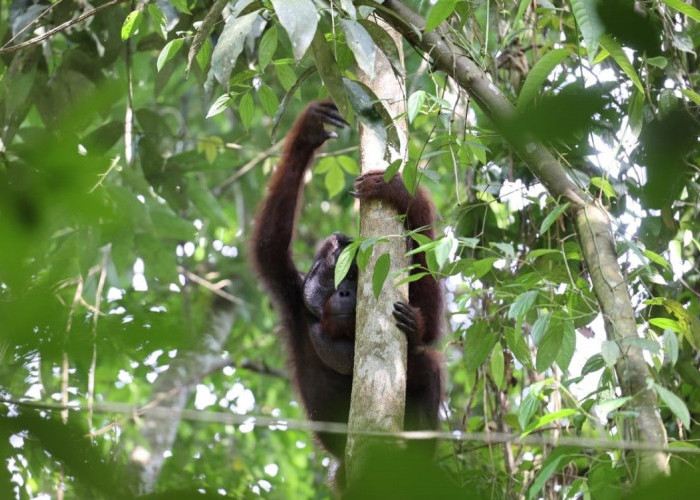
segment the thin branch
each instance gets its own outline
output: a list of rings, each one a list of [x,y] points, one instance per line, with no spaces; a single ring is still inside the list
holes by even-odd
[[[215,284],[195,274],[181,266],[178,266],[178,271],[187,277],[191,281],[206,288],[218,296],[236,305],[246,305],[245,301],[229,293],[222,290],[222,286],[225,286],[226,281],[221,285]]]
[[[602,438],[563,437],[555,438],[543,434],[523,436],[519,433],[503,433],[499,432],[475,433],[452,431],[416,431],[388,432],[359,429],[357,433],[362,435],[409,440],[425,440],[438,439],[443,441],[464,442],[480,442],[488,446],[510,443],[515,445],[589,448],[607,450],[627,450],[663,452],[679,455],[700,455],[700,448],[659,446],[643,442]],[[271,417],[266,415],[241,415],[228,412],[216,412],[204,410],[176,410],[150,405],[138,408],[125,403],[96,403],[94,411],[98,413],[131,415],[126,418],[135,418],[147,413],[151,416],[166,419],[175,417],[190,421],[234,425],[244,424],[271,430],[297,430],[330,433],[345,434],[348,430],[347,425],[342,423],[303,420]],[[87,410],[78,406],[46,402],[19,400],[8,398],[0,398],[0,402],[45,411],[60,411],[65,410],[82,412]]]
[[[84,13],[77,17],[69,20],[43,34],[21,43],[0,49],[0,54],[11,53],[37,44],[68,28],[85,20],[93,16],[106,9],[119,4],[124,3],[129,0],[113,0],[94,9]]]

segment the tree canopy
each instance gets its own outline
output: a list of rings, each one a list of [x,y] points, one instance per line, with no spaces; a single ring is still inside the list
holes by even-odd
[[[321,498],[334,496],[327,480],[332,461],[316,443],[287,369],[276,315],[250,266],[248,244],[258,205],[290,125],[309,100],[331,97],[351,125],[320,154],[309,176],[293,254],[302,269],[310,266],[316,241],[337,230],[357,237],[359,209],[349,190],[359,170],[357,123],[372,129],[385,145],[385,160],[401,141],[389,108],[358,75],[373,73],[380,52],[405,84],[405,118],[408,122],[407,161],[387,162],[392,173],[401,168],[409,190],[420,184],[431,192],[440,215],[436,241],[421,241],[430,272],[444,281],[447,303],[443,351],[448,378],[435,463],[415,463],[391,450],[349,495],[520,498],[640,498],[696,493],[700,404],[700,216],[700,8],[683,0],[360,1],[290,0],[95,2],[16,0],[0,5],[0,407],[0,491],[18,498],[106,498],[199,496]],[[372,277],[377,290],[403,279],[379,270]],[[357,240],[354,249],[365,262],[375,240]],[[386,30],[387,24],[403,37],[403,57]]]

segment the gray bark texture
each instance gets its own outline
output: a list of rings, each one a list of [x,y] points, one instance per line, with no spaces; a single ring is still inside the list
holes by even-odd
[[[387,241],[375,244],[366,272],[360,272],[358,282],[356,332],[353,382],[346,457],[347,477],[350,483],[363,460],[363,450],[368,450],[369,437],[352,431],[380,431],[393,432],[402,430],[405,404],[407,348],[405,335],[396,327],[392,314],[393,304],[398,301],[408,302],[408,285],[397,287],[391,283],[391,276],[409,264],[405,255],[407,248],[403,225],[393,207],[375,201],[363,202],[360,207],[360,238],[387,237]],[[403,78],[394,74],[390,62],[381,52],[377,51],[374,78],[364,75],[362,80],[377,96],[392,117],[405,116],[405,83]],[[386,144],[369,129],[360,127],[360,165],[362,173],[374,170],[385,170],[387,165],[384,155]],[[391,262],[389,276],[378,299],[373,294],[372,274],[377,258],[388,252]],[[392,151],[393,159],[406,159],[407,145],[407,125],[405,119],[395,121],[401,141],[398,151]],[[402,40],[399,34],[387,25],[382,25],[395,39],[398,49],[402,48]]]

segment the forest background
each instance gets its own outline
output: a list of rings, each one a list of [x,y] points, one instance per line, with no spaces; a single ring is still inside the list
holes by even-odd
[[[253,220],[286,130],[308,101],[331,96],[353,126],[324,150],[309,178],[294,251],[302,268],[309,268],[316,240],[338,230],[357,236],[358,210],[349,190],[358,171],[357,122],[374,128],[391,146],[393,126],[383,107],[358,80],[359,70],[370,71],[379,50],[406,81],[409,160],[403,176],[429,189],[439,210],[438,241],[429,247],[429,271],[444,279],[448,302],[443,343],[448,377],[436,468],[411,472],[410,464],[394,464],[436,499],[459,489],[486,498],[654,498],[697,494],[697,419],[700,414],[699,228],[700,14],[697,3],[674,0],[408,1],[102,1],[93,2],[16,0],[0,3],[0,452],[0,491],[18,498],[126,498],[137,495],[320,498],[332,496],[326,478],[331,460],[315,443],[286,368],[277,318],[248,263],[248,246]],[[415,483],[393,481],[389,468],[370,488],[386,488],[402,499]],[[405,62],[400,56],[379,17],[404,37]]]

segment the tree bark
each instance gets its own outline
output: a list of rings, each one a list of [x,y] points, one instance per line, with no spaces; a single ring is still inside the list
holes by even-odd
[[[183,353],[172,362],[168,370],[160,375],[154,385],[152,401],[161,408],[167,408],[173,412],[166,417],[146,414],[142,419],[143,425],[140,431],[144,444],[135,448],[131,456],[132,464],[137,466],[139,482],[138,489],[140,494],[152,493],[155,489],[159,475],[165,460],[165,452],[170,451],[176,438],[180,420],[179,414],[186,406],[191,396],[193,382],[199,380],[199,375],[208,373],[212,367],[221,362],[221,353],[230,333],[233,324],[235,307],[227,300],[217,297],[211,306],[208,330],[195,350]]]
[[[378,14],[405,37],[415,47],[428,55],[434,69],[443,71],[467,91],[484,112],[494,123],[534,174],[545,186],[553,198],[570,202],[569,214],[573,217],[593,286],[605,321],[607,338],[621,344],[622,356],[614,366],[623,395],[633,396],[639,416],[630,426],[626,436],[661,447],[667,446],[667,436],[657,408],[657,397],[655,392],[647,388],[646,379],[651,376],[640,349],[628,343],[621,343],[625,338],[637,338],[636,323],[627,285],[623,278],[617,259],[610,219],[606,211],[572,181],[562,166],[543,144],[527,134],[516,133],[508,126],[515,116],[515,109],[484,72],[459,45],[450,40],[448,27],[444,24],[429,33],[424,33],[425,21],[399,0],[387,0],[381,5],[375,5]],[[638,477],[647,479],[661,473],[669,473],[667,454],[660,452],[643,452],[638,455],[640,466]]]
[[[378,258],[385,253],[389,254],[391,263],[389,277],[410,264],[405,255],[407,250],[403,224],[393,207],[374,201],[362,201],[360,208],[360,238],[388,237],[388,241],[378,242],[374,247],[366,272],[360,272],[358,279],[356,333],[351,406],[349,417],[349,430],[346,452],[347,479],[350,484],[364,460],[371,438],[354,432],[367,430],[393,432],[402,431],[405,407],[407,350],[406,337],[395,325],[392,314],[394,303],[398,301],[408,302],[408,284],[396,287],[387,279],[378,298],[373,294],[372,275]],[[361,79],[376,95],[393,118],[405,115],[405,80],[393,73],[390,62],[380,50],[376,52],[374,78],[362,74]],[[368,128],[360,127],[360,165],[362,173],[387,167],[384,153],[388,145]],[[407,153],[407,122],[403,119],[395,121],[400,140],[399,151],[392,149],[392,160],[400,159],[405,161]],[[381,23],[394,39],[400,51],[402,46],[401,36],[389,26]]]

